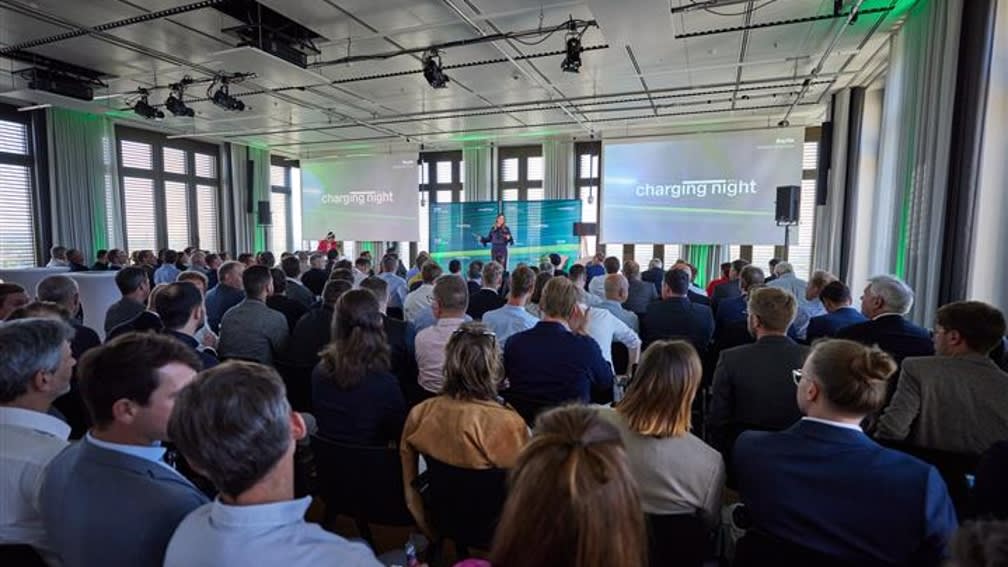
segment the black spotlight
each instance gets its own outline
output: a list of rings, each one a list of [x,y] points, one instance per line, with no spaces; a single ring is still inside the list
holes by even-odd
[[[578,73],[582,64],[581,57],[582,48],[580,36],[576,31],[572,22],[570,32],[568,33],[566,41],[566,55],[561,65],[562,72]]]
[[[444,74],[440,56],[436,50],[430,50],[423,55],[423,74],[430,86],[436,89],[445,88],[450,79]]]
[[[141,97],[134,103],[133,109],[136,114],[148,119],[162,120],[165,116],[161,110],[155,108],[149,104],[148,100],[149,94],[149,90],[141,88],[137,90]]]
[[[242,111],[246,108],[244,102],[237,98],[229,94],[229,88],[227,82],[223,82],[216,92],[215,91],[211,97],[211,99],[214,104],[226,110],[233,111]]]
[[[189,107],[184,103],[183,98],[185,88],[191,80],[188,77],[181,82],[170,85],[171,93],[165,102],[165,107],[175,116],[190,117],[194,117],[195,113],[193,109]]]

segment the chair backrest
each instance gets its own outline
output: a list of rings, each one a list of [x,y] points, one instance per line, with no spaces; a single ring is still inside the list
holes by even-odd
[[[526,422],[529,427],[533,427],[536,417],[542,412],[555,406],[556,402],[547,402],[519,394],[508,391],[502,391],[501,395],[509,405],[513,407]]]
[[[388,317],[400,320],[404,320],[404,313],[403,308],[399,307],[387,307],[386,313]]]
[[[310,439],[318,471],[319,492],[326,503],[327,509],[375,524],[399,526],[414,525],[414,519],[406,506],[401,461],[398,450],[390,447],[366,447],[340,444],[314,434]]]
[[[429,506],[428,513],[435,529],[442,535],[455,541],[457,545],[488,549],[493,537],[507,493],[506,483],[507,471],[503,469],[469,469],[452,466],[424,455],[429,483],[428,492],[425,499]]]
[[[973,506],[971,501],[972,485],[971,477],[975,476],[980,460],[980,455],[974,454],[950,452],[914,446],[907,443],[883,440],[876,440],[883,446],[909,454],[934,466],[941,475],[946,484],[960,521],[973,516]]]
[[[736,544],[734,567],[763,567],[771,565],[796,566],[837,567],[889,567],[884,563],[870,563],[862,561],[846,561],[800,545],[770,535],[755,529],[750,529]]]
[[[22,567],[46,567],[47,563],[42,558],[34,548],[26,544],[4,544],[0,546],[0,564]]]
[[[707,558],[712,556],[712,533],[697,514],[646,514],[648,532],[649,560],[651,567],[674,565],[685,567],[701,566]]]
[[[611,356],[615,375],[626,375],[629,368],[629,351],[627,346],[620,342],[613,342],[611,348]]]

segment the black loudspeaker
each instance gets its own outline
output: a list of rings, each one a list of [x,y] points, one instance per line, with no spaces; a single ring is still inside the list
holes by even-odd
[[[254,189],[253,185],[254,173],[254,161],[250,160],[246,160],[246,212],[250,214],[254,212]]]
[[[257,209],[258,213],[257,221],[259,225],[272,225],[270,201],[259,201]]]
[[[832,166],[832,151],[833,123],[830,121],[822,123],[820,139],[818,145],[816,180],[816,205],[826,205],[827,199],[827,184],[829,172]]]
[[[777,186],[777,192],[775,218],[777,223],[796,224],[799,220],[800,196],[800,186]]]
[[[598,232],[597,223],[575,222],[573,225],[573,236],[581,237],[590,236],[597,236]]]

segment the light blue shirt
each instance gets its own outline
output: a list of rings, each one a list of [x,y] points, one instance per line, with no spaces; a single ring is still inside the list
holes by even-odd
[[[388,284],[388,306],[401,308],[405,300],[408,290],[408,285],[406,280],[390,272],[384,272],[377,275]]]
[[[417,334],[422,330],[428,327],[435,325],[436,321],[434,316],[432,307],[428,306],[419,312],[416,318],[412,323]],[[473,320],[468,314],[464,316],[464,322],[469,322]]]
[[[230,506],[216,500],[192,511],[180,524],[168,544],[164,563],[165,567],[269,566],[284,567],[316,567],[324,565],[382,567],[366,544],[353,543],[304,520],[304,515],[311,502],[310,496],[296,500],[246,506]]]
[[[95,438],[88,432],[85,437],[86,441],[95,446],[108,450],[115,451],[160,464],[170,470],[177,473],[178,472],[162,459],[167,451],[159,442],[153,445],[144,446],[142,445],[128,445],[103,441]]]
[[[509,337],[520,332],[530,329],[540,321],[523,307],[505,305],[497,309],[486,312],[481,321],[492,330],[496,335],[498,343],[503,347]]]
[[[169,284],[174,283],[181,272],[174,264],[169,264],[165,263],[154,272],[154,281],[155,285],[165,283]]]

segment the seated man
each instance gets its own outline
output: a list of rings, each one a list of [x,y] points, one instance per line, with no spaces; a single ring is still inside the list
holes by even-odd
[[[578,302],[589,307],[597,307],[603,302],[601,297],[586,291],[587,281],[587,268],[581,264],[576,264],[570,267],[568,277],[575,285],[578,291]]]
[[[850,290],[843,282],[834,281],[827,284],[820,293],[819,297],[827,313],[810,319],[806,335],[806,341],[810,343],[820,338],[833,336],[842,329],[867,320],[859,311],[851,306],[852,300]]]
[[[49,463],[40,495],[40,505],[45,529],[53,548],[66,567],[161,565],[169,539],[177,526],[188,513],[208,501],[196,487],[164,461],[165,448],[159,445],[166,437],[167,422],[178,392],[194,378],[201,362],[191,350],[174,339],[156,334],[126,334],[88,353],[80,364],[81,391],[95,425],[82,441],[70,446]]]
[[[580,291],[570,279],[555,276],[546,284],[539,304],[543,319],[531,329],[511,336],[504,349],[505,374],[511,386],[501,395],[513,405],[525,402],[540,410],[573,401],[588,402],[593,400],[602,402],[611,400],[614,374],[611,364],[606,361],[597,342],[584,334],[586,316],[578,303]],[[524,411],[516,405],[527,421],[532,422],[535,411]]]
[[[328,279],[328,272],[324,269],[326,257],[322,254],[318,253],[312,253],[309,258],[309,269],[300,276],[301,283],[315,296],[321,296],[325,284]]]
[[[311,307],[316,302],[316,295],[305,286],[300,279],[301,273],[301,265],[299,259],[295,256],[288,256],[281,261],[281,268],[284,272],[286,285],[285,290],[285,296],[298,303],[306,309]]]
[[[67,248],[59,245],[54,245],[50,250],[50,260],[46,265],[47,268],[64,267],[69,267],[69,263],[66,256],[67,252]]]
[[[731,266],[729,272],[729,280],[714,287],[713,292],[710,296],[710,301],[711,307],[714,312],[718,310],[720,301],[740,296],[741,290],[739,279],[742,269],[750,264],[747,260],[737,259],[731,262]]]
[[[751,334],[756,337],[756,342],[722,351],[714,373],[711,406],[707,420],[712,445],[725,455],[730,456],[732,443],[739,429],[749,427],[765,430],[780,430],[788,427],[801,417],[796,401],[792,371],[801,367],[808,353],[808,347],[798,344],[785,335],[796,313],[796,300],[790,293],[780,289],[763,287],[750,292],[748,307],[748,325]]]
[[[419,372],[418,382],[428,393],[439,394],[443,383],[443,367],[445,359],[445,348],[451,336],[464,322],[468,300],[468,291],[466,282],[456,276],[446,275],[438,278],[434,286],[432,307],[436,324],[417,333],[415,343],[417,368]]]
[[[641,316],[645,313],[649,303],[659,299],[659,292],[654,285],[648,282],[644,282],[641,277],[640,267],[638,263],[632,260],[626,260],[623,265],[623,275],[628,279],[628,296],[621,307]]]
[[[613,256],[604,259],[603,266],[605,274],[591,278],[588,284],[588,292],[599,298],[601,300],[605,300],[606,296],[605,291],[605,280],[608,275],[617,274],[620,269],[620,259]]]
[[[377,276],[386,282],[388,291],[388,307],[399,309],[403,309],[403,304],[406,297],[408,286],[406,280],[397,274],[399,264],[399,260],[397,256],[388,254],[382,258],[380,266],[381,270]]]
[[[641,274],[642,281],[650,283],[654,286],[659,298],[661,294],[661,288],[664,276],[663,261],[658,258],[654,258],[648,262],[648,269]]]
[[[963,301],[943,305],[936,314],[934,341],[938,355],[927,357],[911,357],[904,359],[895,394],[879,419],[876,436],[883,439],[905,440],[914,446],[960,453],[980,454],[998,441],[1008,439],[1008,374],[999,369],[987,354],[1004,336],[1006,326],[1004,317],[998,309],[982,302]]]
[[[245,296],[243,289],[242,277],[246,268],[243,263],[236,261],[229,261],[222,264],[218,271],[218,284],[207,292],[205,300],[209,325],[213,332],[219,333],[221,321],[225,313],[233,307],[241,303]]]
[[[6,320],[9,315],[16,310],[26,305],[30,302],[30,298],[23,287],[14,283],[0,283],[0,321]]]
[[[85,259],[83,253],[77,249],[69,249],[66,254],[70,269],[71,272],[89,271],[88,267],[85,263]]]
[[[107,310],[105,319],[104,328],[106,334],[110,333],[115,327],[132,320],[141,314],[146,308],[147,299],[151,288],[146,272],[142,269],[137,267],[126,267],[118,271],[115,277],[116,284],[122,296],[120,300],[112,304]]]
[[[154,285],[168,283],[172,283],[176,281],[178,275],[181,271],[176,265],[179,259],[179,255],[176,251],[168,249],[164,252],[163,261],[160,267],[155,270],[154,275]]]
[[[312,368],[318,363],[320,351],[331,341],[331,331],[335,307],[342,294],[352,289],[352,283],[345,280],[333,280],[326,283],[322,295],[322,304],[311,309],[299,319],[291,335],[287,357],[290,363],[300,368]]]
[[[868,345],[875,344],[894,358],[899,366],[907,356],[930,356],[934,354],[934,348],[930,334],[927,330],[908,321],[904,317],[913,305],[914,297],[913,291],[904,281],[892,276],[882,275],[871,278],[863,293],[861,300],[861,313],[870,320],[844,328],[836,333],[836,337],[853,340]]]
[[[724,300],[720,302],[715,318],[716,335],[720,333],[735,323],[747,321],[748,314],[747,310],[748,296],[750,291],[764,284],[765,278],[762,270],[753,264],[743,267],[739,277],[739,285],[742,293],[740,296]]]
[[[218,360],[211,351],[201,350],[199,341],[195,338],[196,332],[203,327],[205,314],[201,292],[195,284],[187,281],[173,283],[160,288],[154,299],[153,309],[161,319],[164,328],[163,333],[179,341],[188,347],[199,357],[202,364],[202,369],[207,369],[217,365]]]
[[[501,287],[504,270],[502,266],[496,262],[489,262],[482,269],[482,287],[474,294],[470,295],[468,307],[466,313],[475,320],[481,320],[485,312],[500,308],[506,303],[506,299],[500,295],[499,291]]]
[[[273,292],[273,277],[268,267],[257,265],[246,269],[242,275],[242,279],[246,299],[226,313],[222,319],[218,352],[222,359],[235,358],[270,364],[285,351],[289,335],[287,319],[280,313],[267,306],[265,301]]]
[[[266,300],[266,305],[272,309],[283,315],[287,322],[289,332],[292,332],[299,319],[307,312],[308,307],[288,296],[288,279],[282,269],[278,268],[271,268],[270,271],[273,281],[273,290]]]
[[[807,284],[804,296],[798,297],[798,312],[788,334],[797,340],[807,342],[807,332],[809,323],[812,318],[827,314],[825,307],[820,299],[821,292],[827,285],[837,280],[836,276],[823,270],[816,270],[812,274]]]
[[[485,313],[482,320],[485,325],[496,334],[497,340],[500,345],[505,345],[509,337],[515,334],[532,328],[539,320],[527,311],[525,307],[532,293],[535,283],[535,274],[531,269],[525,266],[520,266],[511,273],[509,297],[507,304],[497,309]]]
[[[404,398],[411,404],[429,396],[418,384],[418,373],[416,364],[415,349],[416,330],[411,324],[405,321],[388,316],[389,288],[386,280],[377,276],[372,276],[361,282],[360,288],[373,292],[378,301],[379,307],[383,320],[383,326],[390,351],[390,366],[389,371],[398,379]]]
[[[180,392],[168,426],[171,437],[193,468],[210,479],[219,491],[217,499],[194,510],[180,524],[169,542],[164,561],[166,567],[213,567],[227,565],[272,565],[290,567],[325,565],[381,566],[369,548],[363,543],[352,543],[303,519],[312,497],[294,498],[294,455],[296,442],[307,435],[305,420],[288,405],[283,382],[274,369],[253,363],[229,362],[207,372]]]
[[[442,270],[438,264],[432,260],[428,260],[420,269],[421,285],[407,294],[403,303],[404,317],[407,322],[414,322],[421,312],[426,308],[431,306],[434,283],[437,278],[441,276]]]
[[[627,300],[629,293],[629,282],[627,278],[621,274],[615,273],[606,276],[603,281],[605,294],[605,299],[598,307],[610,312],[614,316],[621,321],[635,333],[640,333],[639,318],[635,313],[624,308],[622,304]]]
[[[662,339],[678,338],[689,340],[701,356],[706,350],[714,333],[714,322],[711,310],[708,306],[692,302],[688,299],[689,281],[689,272],[673,269],[665,273],[662,288],[662,300],[650,303],[641,324],[642,335],[645,349],[651,342]]]
[[[43,526],[37,498],[46,464],[66,447],[70,429],[67,424],[48,413],[54,400],[69,390],[72,369],[75,363],[69,348],[74,329],[61,320],[28,319],[0,324],[0,487],[0,545],[22,544],[29,545],[46,558],[51,565],[55,563]]]

